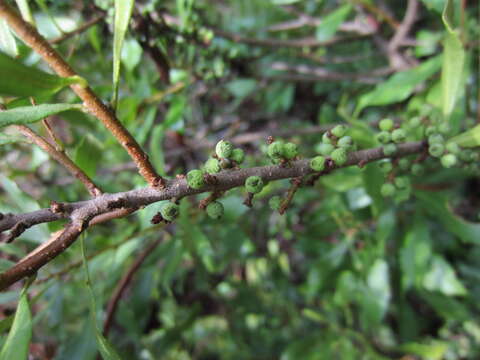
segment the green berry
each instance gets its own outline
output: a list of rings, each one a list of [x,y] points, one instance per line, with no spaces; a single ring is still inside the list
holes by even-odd
[[[459,145],[456,143],[451,142],[446,144],[446,149],[448,152],[456,155],[460,153],[461,149]]]
[[[280,208],[281,204],[282,201],[280,196],[276,195],[277,196],[272,196],[269,201],[269,205],[272,210],[277,210]]]
[[[384,174],[391,172],[393,170],[393,166],[391,162],[387,160],[385,161],[381,161],[379,164],[380,169]]]
[[[346,163],[347,161],[347,151],[343,148],[338,148],[334,150],[330,155],[332,159],[337,166],[340,166]]]
[[[206,162],[204,166],[206,172],[210,174],[212,174],[217,173],[221,171],[221,167],[220,162],[218,159],[213,158],[209,158]]]
[[[261,177],[257,176],[251,176],[246,179],[245,184],[245,185],[247,192],[255,194],[261,192],[263,188],[264,184],[264,183]]]
[[[272,159],[279,159],[284,157],[284,143],[281,141],[275,141],[270,144],[269,145],[267,149],[267,155]]]
[[[438,125],[438,132],[444,135],[448,135],[450,133],[451,129],[449,124],[447,123],[442,123]]]
[[[415,128],[421,125],[421,118],[419,117],[412,117],[409,121],[408,123],[410,127]]]
[[[457,161],[457,159],[456,155],[452,154],[446,154],[441,157],[441,163],[443,167],[448,168],[452,167],[452,166],[456,165]]]
[[[401,129],[397,129],[392,132],[392,141],[396,143],[404,142],[406,138],[406,134],[405,130]]]
[[[349,149],[353,145],[353,141],[351,137],[349,136],[343,136],[338,140],[337,145],[339,147],[341,147]]]
[[[382,131],[376,135],[376,138],[380,143],[385,144],[390,142],[391,140],[391,135],[389,132],[385,131]]]
[[[379,129],[383,131],[387,131],[387,132],[392,130],[394,125],[394,123],[392,119],[386,118],[387,119],[382,119],[379,123]]]
[[[331,129],[331,133],[338,138],[340,138],[344,136],[347,130],[347,127],[344,125],[338,125]]]
[[[468,149],[463,149],[457,154],[460,160],[464,162],[470,162],[472,151]]]
[[[416,163],[412,165],[411,170],[412,174],[413,174],[417,176],[422,175],[424,171],[424,169],[422,165],[418,163]]]
[[[188,186],[194,189],[198,189],[202,188],[205,184],[204,177],[204,175],[202,171],[197,169],[196,169],[189,171],[187,174],[187,182]]]
[[[391,143],[384,146],[383,147],[383,152],[386,156],[390,156],[394,155],[397,151],[397,146],[394,144]]]
[[[383,197],[390,197],[394,195],[396,190],[394,185],[390,183],[386,183],[382,185],[380,191]]]
[[[444,138],[441,134],[437,133],[434,133],[428,137],[428,142],[429,144],[438,143],[444,143]]]
[[[395,186],[399,189],[405,189],[409,187],[410,186],[410,182],[409,178],[405,176],[400,176],[402,177],[396,177],[394,181],[395,182]]]
[[[425,134],[427,137],[437,132],[437,130],[435,126],[431,125],[426,127]]]
[[[221,218],[223,216],[224,212],[224,207],[221,202],[216,201],[212,201],[207,205],[206,210],[208,216],[213,219],[217,220]]]
[[[160,210],[160,213],[164,220],[169,221],[169,222],[173,221],[178,217],[179,213],[179,206],[171,202],[167,202]]]
[[[312,159],[311,158],[310,165],[311,169],[318,172],[321,171],[323,171],[325,168],[325,161],[326,161],[325,157],[321,156],[317,156]]]
[[[445,146],[441,143],[434,143],[429,145],[429,149],[428,150],[430,155],[438,158],[442,156],[445,150]]]
[[[327,156],[331,154],[331,152],[336,148],[331,144],[325,143],[321,143],[317,145],[316,150],[318,153],[324,156]]]
[[[322,135],[322,142],[326,144],[332,144],[332,140],[329,135],[328,132]]]
[[[245,158],[245,154],[243,150],[239,148],[237,148],[233,150],[231,155],[231,159],[237,163],[238,164],[244,163],[243,162]]]
[[[296,144],[289,142],[284,145],[284,155],[286,159],[290,160],[295,158],[298,154],[298,148]]]
[[[233,149],[233,145],[229,142],[224,140],[220,140],[217,144],[215,149],[216,151],[217,156],[221,158],[228,158],[232,155]]]
[[[399,166],[401,170],[408,170],[410,166],[410,160],[406,158],[403,158],[399,160],[398,165]]]

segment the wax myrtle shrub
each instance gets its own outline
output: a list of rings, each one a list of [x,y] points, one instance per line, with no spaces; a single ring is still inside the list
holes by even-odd
[[[478,3],[474,1],[378,1],[180,0],[0,1],[0,359],[302,359],[478,359],[480,355],[480,295],[479,154]]]

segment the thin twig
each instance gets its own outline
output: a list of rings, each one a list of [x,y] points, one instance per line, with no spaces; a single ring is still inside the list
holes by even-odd
[[[149,184],[153,186],[163,186],[163,179],[157,174],[144,151],[128,131],[121,123],[109,107],[107,107],[91,88],[76,84],[72,84],[71,88],[83,101],[85,106],[90,112],[94,116],[99,119],[126,150],[138,167],[140,175],[144,177]],[[60,76],[65,77],[78,76],[72,68],[50,44],[33,26],[22,19],[22,17],[3,0],[0,0],[0,17],[6,20],[8,24],[22,40],[41,56],[46,63]]]
[[[292,184],[289,189],[286,197],[282,203],[278,211],[280,215],[283,215],[287,209],[291,202],[296,192],[300,186],[302,182],[302,178],[300,177],[296,177],[298,178],[294,178],[291,180]]]
[[[76,29],[69,32],[67,32],[60,36],[49,41],[52,44],[57,44],[66,40],[87,30],[91,27],[95,25],[105,18],[105,15],[100,15],[91,19]]]

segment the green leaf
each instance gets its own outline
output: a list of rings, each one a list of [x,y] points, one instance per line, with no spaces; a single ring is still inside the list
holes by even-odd
[[[10,125],[16,124],[17,125],[23,125],[39,121],[51,115],[70,110],[81,110],[83,105],[77,104],[61,104],[43,104],[35,106],[31,106],[19,107],[3,111],[0,112],[0,128]]]
[[[87,81],[79,76],[65,77],[61,77],[44,72],[35,68],[24,65],[21,61],[14,59],[0,51],[0,80],[0,95],[24,97],[32,96],[47,95],[52,94],[71,84],[79,84],[82,86],[87,86]]]
[[[12,135],[8,134],[0,134],[0,146],[19,142],[28,142],[28,141],[25,137]]]
[[[97,165],[102,159],[102,155],[103,153],[100,148],[92,138],[92,137],[89,133],[83,137],[78,145],[75,149],[74,162],[90,177],[94,177],[96,172]]]
[[[257,87],[257,81],[254,79],[243,78],[243,79],[240,78],[229,82],[226,85],[228,91],[234,96],[238,98],[244,98],[252,93]]]
[[[408,353],[420,356],[425,360],[439,360],[443,359],[449,347],[448,344],[449,343],[433,340],[429,344],[415,343],[407,343],[401,346],[402,350]]]
[[[480,125],[478,125],[473,128],[450,139],[449,142],[453,142],[458,144],[459,146],[468,148],[471,147],[475,147],[480,146]]]
[[[17,6],[18,7],[20,12],[23,19],[33,25],[35,25],[35,21],[32,15],[28,2],[28,0],[16,0]]]
[[[27,293],[29,283],[27,283],[21,293],[19,301],[11,329],[0,353],[0,360],[10,360],[14,359],[23,360],[28,358],[29,343],[30,343],[32,335],[32,318]]]
[[[387,310],[390,301],[391,295],[390,283],[389,278],[389,268],[387,262],[383,259],[377,259],[370,270],[367,278],[367,282],[368,286],[372,291],[374,295],[372,299],[377,305],[381,315],[380,317],[383,317]]]
[[[330,39],[334,36],[337,31],[338,27],[343,23],[350,13],[352,8],[353,7],[349,4],[342,6],[328,15],[323,18],[321,22],[317,27],[316,32],[316,37],[318,41],[326,41]]]
[[[447,31],[446,37],[443,43],[444,47],[444,52],[442,70],[442,78],[441,76],[442,87],[443,113],[446,119],[449,117],[453,109],[460,90],[460,86],[462,81],[462,75],[465,58],[465,52],[458,33],[453,27],[452,19],[453,9],[453,2],[449,0],[446,3],[442,18]]]
[[[4,19],[0,19],[0,51],[2,51],[6,53],[11,56],[16,56],[18,55],[18,51],[15,38],[14,37],[8,25]]]
[[[418,85],[429,78],[439,70],[441,65],[441,56],[437,56],[412,69],[396,73],[383,83],[376,86],[375,89],[361,96],[355,111],[355,117],[366,107],[371,106],[386,105],[403,101],[410,96]]]
[[[115,0],[115,9],[114,32],[113,57],[113,87],[112,106],[115,110],[118,99],[118,91],[120,71],[121,54],[125,36],[133,10],[134,0]]]
[[[80,239],[80,243],[83,266],[85,274],[86,280],[85,285],[87,289],[90,299],[90,313],[94,327],[97,344],[98,349],[101,355],[104,360],[120,360],[122,359],[110,343],[103,335],[101,330],[98,325],[96,317],[96,304],[95,295],[93,291],[91,280],[88,268],[87,260],[85,252],[84,237],[83,235]]]
[[[435,256],[432,261],[430,271],[424,276],[423,284],[426,289],[432,291],[438,291],[448,296],[466,295],[467,291],[457,277],[453,268],[441,256]]]

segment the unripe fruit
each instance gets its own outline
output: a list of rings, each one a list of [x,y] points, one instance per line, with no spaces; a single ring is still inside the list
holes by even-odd
[[[280,141],[275,141],[269,145],[267,149],[267,154],[270,158],[275,159],[283,158],[284,156],[284,143]]]
[[[346,131],[347,131],[347,127],[344,125],[338,125],[331,129],[331,133],[338,138],[340,138],[345,135]]]
[[[443,167],[448,168],[452,167],[452,166],[456,165],[457,161],[457,157],[453,154],[446,154],[441,157],[441,163]]]
[[[394,123],[392,119],[386,118],[387,119],[383,119],[379,122],[379,126],[380,130],[385,131],[390,131],[393,129]]]
[[[390,183],[386,183],[382,185],[380,190],[383,197],[390,197],[394,195],[396,190],[394,185]]]
[[[331,153],[335,148],[332,144],[325,143],[321,143],[317,145],[316,150],[319,154],[326,156],[330,155]]]
[[[412,165],[411,170],[412,174],[413,174],[417,176],[422,175],[424,171],[424,169],[422,165],[418,163],[416,163]]]
[[[296,144],[289,142],[284,145],[284,155],[286,159],[290,160],[294,158],[298,155],[298,148]]]
[[[346,163],[347,161],[347,151],[343,148],[338,148],[334,150],[330,155],[332,159],[337,166],[340,166]]]
[[[376,138],[380,143],[385,144],[390,142],[391,140],[391,135],[389,132],[385,131],[382,131],[376,135]]]
[[[410,160],[406,158],[403,158],[399,160],[398,165],[401,170],[408,170],[410,166]]]
[[[353,142],[352,138],[349,136],[342,136],[337,142],[337,146],[340,147],[346,148],[348,149],[352,146]]]
[[[437,130],[435,126],[431,125],[427,127],[425,131],[425,134],[427,137],[437,132]]]
[[[264,183],[261,177],[257,176],[251,176],[246,179],[245,184],[245,185],[247,192],[255,194],[261,192],[263,188],[264,184]]]
[[[446,144],[446,149],[448,152],[456,155],[460,153],[461,149],[459,145],[456,143],[451,142]]]
[[[441,143],[435,143],[430,145],[428,150],[430,155],[437,158],[442,156],[445,150],[445,148],[443,144]]]
[[[272,210],[277,210],[280,208],[281,204],[282,201],[280,196],[276,195],[276,196],[271,197],[269,201],[269,205]]]
[[[169,221],[169,222],[173,221],[178,217],[179,213],[179,206],[171,202],[168,202],[161,208],[160,213],[164,220]]]
[[[204,166],[206,172],[210,174],[212,174],[217,173],[221,171],[221,167],[220,162],[218,159],[213,158],[209,158],[206,162]]]
[[[324,133],[322,136],[322,142],[327,144],[331,144],[332,143],[332,139],[330,137],[328,133]]]
[[[395,182],[395,186],[399,189],[405,189],[409,187],[410,185],[410,181],[408,177],[402,176],[400,177],[396,177],[394,181]]]
[[[325,161],[326,161],[325,157],[321,156],[317,156],[312,159],[311,158],[310,165],[311,169],[315,171],[323,171],[325,168]]]
[[[415,128],[421,125],[421,118],[419,117],[412,117],[409,121],[408,123],[410,127]]]
[[[388,173],[393,170],[393,166],[391,162],[387,160],[388,161],[383,161],[379,163],[380,170],[384,173]]]
[[[211,218],[217,220],[221,218],[223,216],[224,212],[224,208],[223,204],[217,201],[213,201],[208,204],[206,208],[207,215]]]
[[[394,144],[388,144],[384,146],[383,147],[383,152],[386,156],[390,156],[394,155],[397,151],[397,146]]]
[[[442,123],[438,125],[438,132],[442,134],[447,135],[449,134],[451,129],[449,124],[447,123]]]
[[[428,137],[428,142],[429,144],[440,143],[444,144],[444,138],[441,134],[437,133],[433,134]]]
[[[229,142],[224,140],[220,140],[217,144],[215,149],[216,151],[217,156],[221,158],[228,158],[232,155],[233,149],[233,145]]]
[[[205,183],[204,179],[204,175],[202,171],[197,169],[196,169],[189,171],[187,174],[187,182],[188,186],[194,189],[199,189],[203,187]]]
[[[232,151],[231,159],[237,163],[238,164],[244,163],[243,162],[245,158],[245,154],[243,150],[239,148],[237,148]]]
[[[405,130],[401,129],[397,129],[392,132],[392,141],[396,143],[399,143],[405,141],[406,135],[406,134]]]

